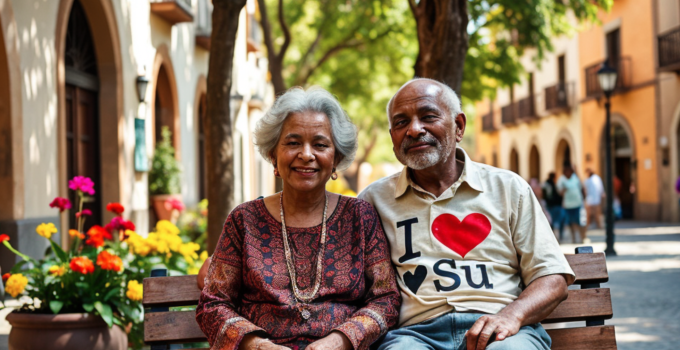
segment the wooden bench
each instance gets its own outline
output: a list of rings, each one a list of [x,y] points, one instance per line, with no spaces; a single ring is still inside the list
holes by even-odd
[[[581,289],[570,289],[568,298],[557,307],[552,314],[542,321],[543,324],[579,321],[585,321],[585,327],[551,329],[547,330],[553,341],[552,350],[575,349],[609,350],[617,349],[614,326],[604,324],[604,320],[612,318],[613,314],[609,288],[600,288],[600,283],[608,282],[608,275],[604,253],[593,253],[591,247],[578,247],[575,255],[567,255],[567,259],[576,275],[575,285],[579,285]],[[165,270],[153,270],[151,278],[145,278],[143,283],[144,289],[143,305],[150,309],[145,313],[144,328],[144,340],[153,350],[170,349],[169,344],[188,343],[207,341],[195,320],[195,311],[169,311],[169,307],[197,305],[200,293],[196,281],[196,275],[169,277],[165,277]]]

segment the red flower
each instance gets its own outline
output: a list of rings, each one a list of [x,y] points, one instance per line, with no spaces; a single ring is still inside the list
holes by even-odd
[[[177,210],[181,213],[185,208],[185,207],[181,200],[180,200],[176,198],[170,198],[164,202],[164,205],[167,210]]]
[[[100,247],[104,245],[104,239],[112,239],[112,234],[104,228],[98,225],[94,225],[88,230],[87,234],[89,238],[87,239],[85,243],[92,246],[96,247]]]
[[[128,221],[120,217],[114,217],[109,224],[106,225],[105,228],[109,233],[114,233],[112,232],[123,230],[123,231],[127,230],[131,230],[134,231],[136,227],[135,226],[131,221]]]
[[[124,207],[119,203],[110,203],[106,205],[106,210],[116,214],[119,215],[123,213],[124,211]]]
[[[111,254],[107,251],[102,251],[97,257],[96,264],[104,270],[111,270],[119,272],[123,269],[123,263],[121,258],[115,255]]]
[[[71,203],[69,199],[61,197],[57,197],[53,199],[53,201],[48,205],[52,208],[59,208],[60,212],[62,212],[66,210],[71,208]]]
[[[8,235],[6,234],[0,234],[0,243],[4,242],[5,241],[9,241],[10,239]]]
[[[70,265],[71,270],[83,274],[93,273],[95,268],[93,262],[87,257],[76,257],[71,260]]]
[[[2,275],[2,281],[4,282],[8,280],[11,275],[10,273],[4,273],[6,274]]]
[[[93,215],[92,214],[91,210],[87,209],[83,209],[81,212],[77,212],[75,215],[77,219],[78,218],[84,215],[89,216]]]

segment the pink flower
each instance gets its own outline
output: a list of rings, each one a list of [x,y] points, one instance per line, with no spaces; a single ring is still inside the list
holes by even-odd
[[[76,218],[78,218],[82,216],[91,216],[92,214],[91,210],[87,209],[83,209],[82,212],[78,212],[75,214]]]
[[[123,230],[123,231],[128,230],[134,231],[135,230],[135,226],[133,222],[129,221],[126,220],[120,217],[114,217],[109,224],[108,224],[104,227],[108,232],[113,233],[113,232]]]
[[[52,208],[59,208],[60,212],[62,212],[71,208],[72,206],[70,200],[66,198],[61,197],[57,197],[53,199],[53,201],[48,205]]]
[[[185,207],[181,200],[180,200],[176,198],[171,198],[167,200],[166,200],[164,204],[167,210],[177,210],[181,213],[185,208]]]
[[[94,190],[94,182],[90,178],[82,176],[76,176],[71,180],[69,182],[69,188],[77,191],[81,191],[90,195],[94,195],[95,191]]]

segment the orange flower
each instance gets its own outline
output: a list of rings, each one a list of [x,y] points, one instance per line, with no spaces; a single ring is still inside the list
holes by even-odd
[[[6,274],[2,275],[2,281],[4,282],[8,280],[11,275],[10,273],[4,273]]]
[[[98,255],[96,263],[99,266],[104,270],[111,270],[119,272],[123,269],[123,263],[121,258],[115,255],[111,254],[107,251],[104,250]]]
[[[93,273],[95,268],[91,260],[87,257],[76,257],[71,260],[70,265],[71,270],[84,274]]]
[[[98,225],[94,225],[88,230],[87,234],[89,237],[85,243],[92,246],[96,247],[100,247],[104,245],[104,239],[112,239],[112,235],[107,230],[102,227]]]
[[[69,231],[69,235],[72,237],[78,237],[80,239],[84,239],[85,237],[85,235],[74,229],[70,229]]]

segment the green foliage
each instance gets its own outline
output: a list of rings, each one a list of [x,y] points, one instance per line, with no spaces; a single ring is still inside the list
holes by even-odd
[[[162,141],[157,144],[152,160],[152,166],[149,175],[149,190],[152,195],[167,194],[175,194],[180,193],[180,175],[181,171],[179,167],[179,163],[175,157],[175,151],[171,141],[171,133],[166,125],[162,127]]]

